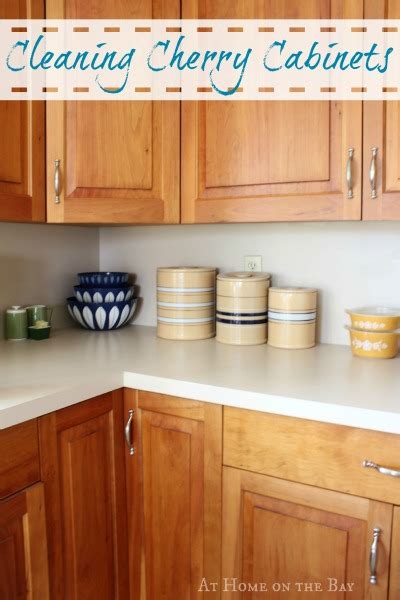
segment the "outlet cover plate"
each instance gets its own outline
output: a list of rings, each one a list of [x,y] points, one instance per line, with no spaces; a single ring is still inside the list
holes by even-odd
[[[244,259],[245,271],[256,272],[261,272],[262,270],[262,256],[257,255],[259,256],[245,256]]]

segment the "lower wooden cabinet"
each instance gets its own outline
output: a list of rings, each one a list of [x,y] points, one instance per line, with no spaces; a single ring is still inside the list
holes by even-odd
[[[50,600],[49,591],[46,528],[43,484],[39,483],[15,495],[0,501],[0,600]]]
[[[400,596],[400,532],[399,479],[362,467],[363,455],[398,470],[398,436],[259,413],[135,390],[117,390],[0,432],[0,600],[198,600],[205,597],[248,600],[263,596],[299,600],[326,598],[337,600],[398,600]]]
[[[47,508],[47,529],[50,571],[51,600],[126,600],[128,596],[127,531],[125,480],[122,389],[75,405],[42,417],[39,422],[41,465]]]
[[[218,585],[220,576],[222,436],[222,406],[192,401],[156,394],[126,390],[126,418],[129,410],[136,410],[132,442],[136,448],[136,453],[132,456],[127,448],[128,480],[132,486],[128,495],[130,522],[131,554],[131,598],[135,600],[189,600],[205,596],[200,590],[203,578]],[[206,596],[219,597],[219,589]]]
[[[37,419],[35,419],[4,429],[0,430],[0,499],[13,495],[19,491],[29,487],[40,480],[40,468]]]
[[[397,600],[400,596],[400,507],[396,506],[395,505],[393,513],[392,542],[390,561],[390,585],[389,600]]]
[[[380,600],[387,599],[393,506],[388,504],[274,478],[225,466],[223,476],[223,560],[222,564],[224,599],[253,598],[251,589],[266,590],[273,596],[298,599],[318,597]],[[380,530],[376,568],[377,585],[370,584],[370,557],[375,527]]]

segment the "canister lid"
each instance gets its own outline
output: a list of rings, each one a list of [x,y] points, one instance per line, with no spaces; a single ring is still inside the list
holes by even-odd
[[[287,286],[289,287],[270,287],[269,289],[269,293],[273,292],[278,293],[316,293],[318,290],[315,288],[298,287],[292,286],[294,287]]]
[[[256,282],[267,281],[271,279],[271,274],[267,273],[257,272],[250,272],[246,271],[244,272],[233,272],[225,274],[221,274],[217,275],[217,279],[219,280],[236,282],[239,281],[254,281]]]
[[[172,267],[160,267],[156,270],[159,272],[176,273],[186,272],[188,273],[209,272],[215,272],[217,268],[213,267],[206,267],[184,266],[174,266]]]
[[[10,314],[14,314],[25,313],[26,311],[26,309],[18,305],[13,305],[12,307],[6,310],[6,312]]]

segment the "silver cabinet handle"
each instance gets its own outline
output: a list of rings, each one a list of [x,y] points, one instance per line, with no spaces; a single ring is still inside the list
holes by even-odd
[[[347,195],[348,199],[352,199],[353,197],[353,187],[352,166],[354,152],[354,148],[349,148],[348,151],[348,158],[346,168],[346,174],[347,190]]]
[[[130,455],[134,455],[135,453],[135,449],[133,445],[132,444],[132,423],[134,415],[134,409],[133,411],[132,409],[128,411],[128,418],[127,422],[125,426],[125,439],[127,446],[128,446]]]
[[[58,204],[60,203],[61,183],[60,165],[61,161],[57,159],[58,160],[55,160],[54,183],[55,199],[55,203]]]
[[[380,528],[374,528],[373,533],[373,540],[371,545],[370,554],[370,581],[369,579],[371,585],[377,585],[377,577],[376,572],[378,553],[378,549],[379,537],[381,532]]]
[[[400,477],[400,470],[391,469],[386,467],[384,467],[366,459],[363,463],[363,467],[375,469],[377,471],[381,474],[393,477]]]
[[[378,151],[378,147],[373,147],[372,150],[372,156],[370,166],[369,176],[371,188],[371,198],[376,200],[377,196],[376,186],[377,168],[376,159]]]

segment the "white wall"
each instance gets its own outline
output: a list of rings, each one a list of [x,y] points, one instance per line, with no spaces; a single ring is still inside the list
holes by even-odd
[[[66,311],[65,297],[73,295],[73,286],[76,282],[76,273],[80,271],[98,269],[99,255],[99,234],[96,228],[49,225],[0,223],[0,340],[3,336],[3,324],[4,311],[9,305],[48,304],[55,307],[53,322],[55,326],[63,326],[71,323]]]
[[[350,223],[215,225],[100,228],[100,268],[105,270],[112,269],[125,270],[136,274],[143,302],[136,322],[145,325],[156,325],[155,281],[157,266],[190,265],[217,266],[221,271],[243,270],[243,258],[246,254],[263,256],[263,270],[273,273],[273,284],[316,286],[320,291],[320,340],[327,343],[347,343],[347,334],[342,327],[345,321],[344,308],[376,303],[400,305],[400,223],[361,223]]]

